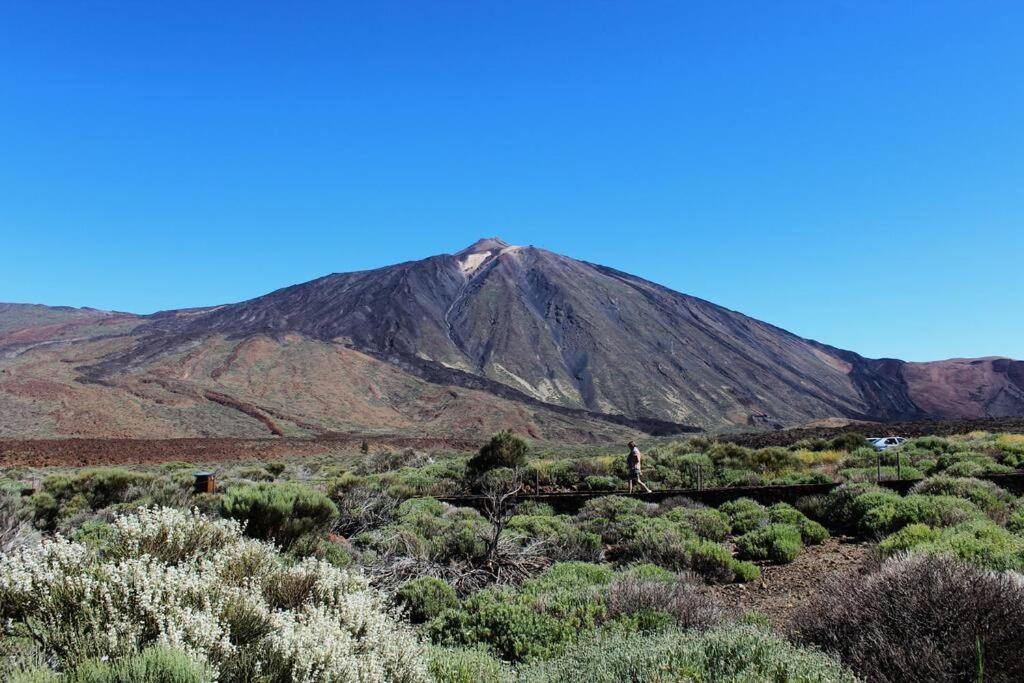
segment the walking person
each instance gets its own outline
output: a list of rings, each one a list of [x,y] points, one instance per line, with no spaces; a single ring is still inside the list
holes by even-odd
[[[650,488],[642,481],[641,476],[642,472],[641,461],[641,453],[632,440],[627,444],[630,450],[626,460],[627,466],[629,469],[629,493],[632,494],[634,490],[634,484],[639,484],[648,493],[652,492]]]

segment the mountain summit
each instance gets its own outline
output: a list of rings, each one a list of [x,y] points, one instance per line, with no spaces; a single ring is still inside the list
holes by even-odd
[[[86,322],[70,321],[59,346],[40,333],[0,336],[0,347],[9,347],[4,364],[32,363],[36,373],[70,376],[66,354],[73,357],[75,387],[102,387],[105,398],[128,391],[135,402],[163,391],[196,403],[211,402],[235,411],[233,430],[244,430],[237,413],[284,433],[319,433],[387,427],[405,432],[441,429],[479,430],[514,422],[539,435],[598,436],[624,428],[652,431],[739,426],[788,426],[831,417],[884,420],[1024,414],[1024,363],[1000,358],[922,363],[872,359],[806,339],[703,300],[679,293],[629,274],[534,247],[515,247],[497,238],[483,238],[464,250],[368,271],[334,274],[235,304],[102,321],[117,333],[83,335],[71,329]],[[170,415],[159,403],[163,428],[190,433],[185,415]],[[0,390],[19,397],[26,386],[3,381]],[[223,433],[218,421],[201,429]]]
[[[489,238],[481,238],[465,249],[462,250],[455,255],[460,257],[485,252],[500,251],[511,246],[499,238],[495,237]]]

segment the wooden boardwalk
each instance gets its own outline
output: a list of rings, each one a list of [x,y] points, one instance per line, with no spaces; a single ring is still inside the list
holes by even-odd
[[[656,503],[675,497],[684,497],[709,506],[715,507],[727,501],[747,497],[764,504],[783,502],[791,503],[804,496],[826,494],[838,487],[838,483],[795,485],[689,489],[667,489],[629,494],[625,491],[598,491],[543,493],[522,493],[516,496],[517,502],[534,501],[550,505],[555,511],[565,513],[576,512],[589,500],[610,495],[618,495]],[[1018,495],[1024,494],[1024,471],[1005,474],[982,475],[978,477],[992,482]],[[484,509],[488,499],[480,494],[459,496],[437,497],[441,501],[457,506]],[[905,495],[921,479],[903,479],[899,480],[882,480],[877,484]]]

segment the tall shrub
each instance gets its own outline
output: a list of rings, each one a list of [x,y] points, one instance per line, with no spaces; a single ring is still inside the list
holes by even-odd
[[[257,539],[273,541],[287,548],[300,537],[309,533],[327,531],[338,515],[338,510],[334,503],[325,495],[294,483],[261,483],[254,485],[237,486],[229,489],[222,499],[222,510],[225,516],[245,523],[245,534]]]

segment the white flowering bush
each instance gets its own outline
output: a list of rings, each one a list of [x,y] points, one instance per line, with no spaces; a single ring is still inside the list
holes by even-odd
[[[222,681],[259,679],[289,681],[427,681],[421,649],[411,631],[394,616],[382,594],[370,588],[363,578],[313,558],[292,565],[269,544],[244,538],[238,522],[210,519],[193,510],[145,509],[117,518],[99,550],[58,537],[0,558],[0,613],[7,636],[30,640],[58,670],[70,671],[86,660],[127,658],[154,644],[182,651]]]

